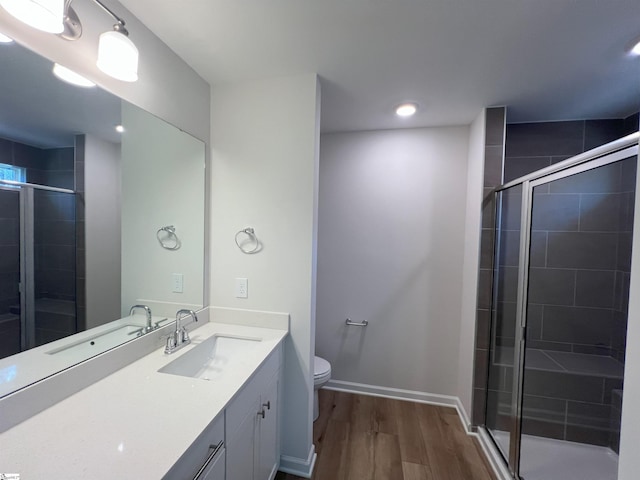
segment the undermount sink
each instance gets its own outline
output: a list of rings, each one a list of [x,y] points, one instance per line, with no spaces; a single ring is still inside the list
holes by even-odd
[[[206,380],[212,380],[221,376],[229,364],[235,361],[240,361],[248,355],[254,345],[262,340],[260,338],[215,334],[157,371],[158,372]]]

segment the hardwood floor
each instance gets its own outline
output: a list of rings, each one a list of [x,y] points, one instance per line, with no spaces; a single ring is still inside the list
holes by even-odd
[[[455,409],[404,401],[325,390],[319,390],[320,416],[314,424],[314,442],[318,456],[312,480],[496,480],[484,456],[476,438],[466,435]],[[276,480],[297,480],[302,478],[280,472],[276,476]]]

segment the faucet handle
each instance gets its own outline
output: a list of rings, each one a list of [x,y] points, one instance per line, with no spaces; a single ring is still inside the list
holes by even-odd
[[[173,352],[179,344],[177,334],[176,332],[171,332],[170,334],[166,335],[166,343],[164,352],[165,354],[169,354]]]

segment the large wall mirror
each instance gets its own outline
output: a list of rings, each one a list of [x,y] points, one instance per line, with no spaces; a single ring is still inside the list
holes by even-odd
[[[73,86],[52,75],[53,63],[17,44],[0,44],[0,237],[0,397],[144,333],[140,328],[147,321],[144,309],[129,317],[131,306],[144,303],[152,310],[154,327],[172,319],[179,308],[200,309],[204,303],[204,248],[205,144],[173,126],[99,88]]]

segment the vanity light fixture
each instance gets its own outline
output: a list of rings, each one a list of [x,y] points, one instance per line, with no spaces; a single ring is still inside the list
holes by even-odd
[[[1,33],[0,34],[0,43],[8,44],[13,42],[13,39]]]
[[[137,48],[128,37],[128,32],[124,27],[124,23],[115,23],[113,31],[104,32],[100,35],[99,44],[97,65],[100,70],[114,78],[128,82],[134,82],[138,80],[138,74],[137,74],[139,54]]]
[[[409,117],[415,114],[417,110],[417,104],[413,103],[406,103],[399,105],[396,109],[396,114],[401,117]]]
[[[0,5],[9,13],[26,24],[43,31],[57,34],[64,39],[72,41],[82,37],[82,24],[71,4],[74,0],[0,0]],[[99,0],[91,0],[116,21],[112,30],[102,33],[99,38],[97,65],[99,69],[108,75],[119,80],[129,82],[138,81],[138,71],[139,52],[135,45],[128,37],[128,32],[125,26],[125,21],[116,14]]]
[[[57,63],[54,63],[53,72],[58,78],[68,83],[72,84],[76,86],[85,87],[95,87],[96,84],[82,76],[71,70]]]
[[[115,128],[116,132],[121,133],[123,133],[125,131],[125,127],[124,129],[123,125],[116,125]]]
[[[99,38],[97,66],[102,71],[108,75],[121,81],[134,82],[138,79],[138,68],[139,52],[135,45],[128,37],[129,33],[125,27],[125,21],[108,8],[99,0],[91,0],[116,21],[112,30],[102,33]],[[68,40],[75,40],[82,35],[82,25],[77,15],[70,5],[73,0],[66,0],[64,20],[65,27],[64,32],[59,35]]]
[[[28,25],[39,30],[50,33],[61,33],[64,29],[63,19],[64,15],[65,0],[0,0],[0,4],[6,11],[19,20]]]

